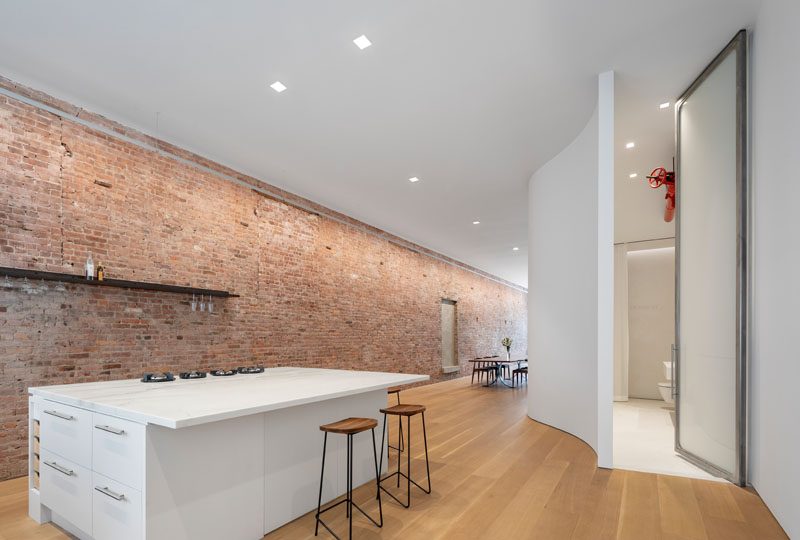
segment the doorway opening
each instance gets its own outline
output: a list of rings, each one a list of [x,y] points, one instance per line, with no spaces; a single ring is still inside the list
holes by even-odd
[[[618,347],[615,356],[614,453],[614,467],[618,468],[714,480],[714,477],[680,457],[675,451],[675,427],[674,386],[672,350],[675,324],[675,255],[674,238],[618,244],[615,248],[615,327]]]

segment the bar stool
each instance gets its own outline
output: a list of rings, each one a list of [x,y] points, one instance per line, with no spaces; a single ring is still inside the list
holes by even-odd
[[[396,447],[391,445],[387,443],[388,447],[396,450],[400,453],[404,452],[403,433],[402,420],[399,420],[399,427],[398,446]],[[395,386],[387,389],[387,395],[395,394],[397,399],[397,405],[401,405],[400,399],[400,395],[401,387]]]
[[[315,516],[315,536],[318,535],[319,523],[338,540],[340,539],[321,518],[321,514],[330,510],[346,502],[346,514],[349,519],[349,538],[352,539],[353,507],[357,509],[374,524],[379,528],[383,527],[382,509],[380,493],[380,472],[376,450],[374,429],[377,425],[377,420],[370,418],[349,418],[320,426],[320,430],[324,432],[322,464],[317,512]],[[379,523],[371,517],[352,500],[353,482],[353,438],[355,434],[363,432],[368,430],[372,430],[372,441],[375,464],[377,495],[379,510]],[[321,510],[321,502],[325,463],[325,457],[328,433],[341,434],[347,435],[347,487],[346,498]]]
[[[407,464],[407,474],[400,471],[401,462],[400,455],[398,452],[398,466],[397,471],[384,478],[379,478],[378,483],[379,491],[382,490],[405,508],[409,508],[411,499],[411,485],[412,483],[426,494],[431,494],[431,483],[425,420],[425,413],[426,407],[422,405],[401,404],[379,410],[384,414],[384,426],[381,447],[381,456],[379,470],[382,465],[383,449],[386,430],[387,415],[398,416],[402,424],[402,417],[406,417],[406,432],[407,440],[406,444]],[[421,413],[422,422],[428,485],[427,490],[410,478],[411,470],[411,454],[410,450],[411,446],[411,417]],[[382,482],[391,478],[397,475],[397,486],[399,489],[401,476],[407,479],[407,501],[404,503],[382,486]]]

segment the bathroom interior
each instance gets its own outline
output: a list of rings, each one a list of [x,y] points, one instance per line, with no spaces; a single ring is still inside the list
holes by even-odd
[[[675,409],[672,349],[675,332],[675,255],[674,238],[616,244],[615,279],[617,340],[620,345],[615,366],[614,425],[614,465],[619,468],[706,479],[716,478],[680,457],[675,451]]]

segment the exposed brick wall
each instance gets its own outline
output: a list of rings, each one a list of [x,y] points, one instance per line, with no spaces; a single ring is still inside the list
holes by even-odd
[[[88,251],[105,264],[109,277],[232,290],[242,297],[215,300],[215,313],[192,312],[184,295],[0,278],[0,480],[27,473],[27,386],[138,377],[144,371],[191,369],[255,364],[311,366],[425,373],[442,380],[440,361],[440,299],[457,300],[459,358],[466,373],[468,358],[499,352],[501,337],[512,336],[517,354],[526,354],[526,293],[390,240],[344,216],[333,219],[283,203],[209,172],[0,95],[0,265],[80,274]]]

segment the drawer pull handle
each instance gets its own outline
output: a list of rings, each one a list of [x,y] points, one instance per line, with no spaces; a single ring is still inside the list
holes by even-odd
[[[74,476],[74,471],[57,464],[56,462],[52,462],[44,461],[45,465],[46,465],[52,468],[65,475],[70,476]]]
[[[58,412],[59,411],[51,410],[44,410],[45,413],[65,420],[74,420],[74,416]]]
[[[124,494],[119,494],[114,492],[107,487],[102,487],[96,486],[95,490],[109,497],[118,501],[121,501],[125,499]]]
[[[106,425],[95,425],[95,428],[103,431],[111,433],[117,435],[124,435],[126,432],[122,429],[121,429]]]

